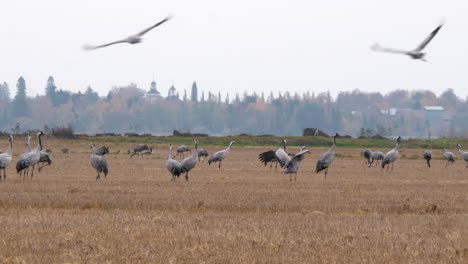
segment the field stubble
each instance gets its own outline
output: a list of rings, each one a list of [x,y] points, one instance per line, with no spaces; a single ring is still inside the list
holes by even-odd
[[[197,164],[187,183],[182,177],[175,182],[170,182],[170,176],[165,168],[166,146],[158,145],[154,154],[132,159],[125,152],[133,146],[129,144],[117,144],[107,158],[110,166],[110,176],[100,181],[94,181],[96,174],[89,164],[89,147],[86,142],[74,142],[71,154],[52,153],[54,165],[46,168],[32,180],[23,181],[9,168],[7,181],[0,183],[0,261],[14,263],[62,263],[66,262],[111,263],[199,262],[216,263],[301,263],[322,262],[365,263],[460,263],[468,247],[467,208],[468,171],[460,161],[446,169],[444,160],[433,160],[433,168],[427,169],[423,159],[399,159],[392,173],[383,172],[379,167],[367,168],[358,150],[338,149],[340,156],[334,161],[327,179],[314,173],[315,162],[324,149],[314,149],[304,160],[296,182],[289,182],[289,176],[258,163],[257,155],[269,147],[234,147],[220,171],[214,166],[209,167],[206,162]],[[421,155],[422,150],[402,150],[402,155]],[[49,147],[58,150],[61,141],[52,141]],[[207,146],[210,153],[223,148],[218,146]],[[17,154],[24,151],[20,147],[15,150]]]

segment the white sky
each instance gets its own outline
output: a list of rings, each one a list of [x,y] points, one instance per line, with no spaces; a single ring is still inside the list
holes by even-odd
[[[398,88],[408,90],[429,89],[438,94],[451,87],[462,98],[467,97],[468,41],[468,1],[401,0],[387,1],[365,0],[337,0],[333,1],[295,0],[288,1],[256,0],[219,1],[159,0],[120,1],[116,0],[16,0],[1,2],[0,7],[0,81],[8,81],[13,94],[18,76],[25,76],[29,96],[43,93],[48,76],[53,75],[59,88],[76,92],[90,85],[102,95],[106,95],[111,87],[136,83],[139,87],[148,89],[154,73],[160,91],[165,95],[172,82],[181,94],[185,88],[190,94],[191,82],[197,81],[199,90],[234,94],[242,91],[273,92],[277,96],[278,91],[303,92],[309,90],[317,93],[329,90],[334,96],[340,91],[349,91],[357,88],[366,91],[377,90],[384,93]],[[413,49],[444,19],[447,23],[427,48],[429,62],[414,61],[405,56],[372,52],[369,48],[374,42],[396,48]],[[94,51],[85,51],[81,48],[85,43],[100,44],[120,39],[137,32],[171,14],[175,18],[145,35],[144,41],[138,45],[121,44]]]

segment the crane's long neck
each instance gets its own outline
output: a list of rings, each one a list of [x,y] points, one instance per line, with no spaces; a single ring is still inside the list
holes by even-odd
[[[397,150],[398,151],[400,147],[399,140],[397,140],[397,142],[394,148],[394,150]]]
[[[458,147],[458,151],[460,154],[461,150],[461,146],[460,145],[456,146]]]
[[[27,152],[31,152],[31,143],[30,145],[31,136],[28,135],[27,150]]]
[[[9,142],[9,147],[7,151],[7,153],[10,157],[12,154],[13,144],[13,140],[11,139]]]
[[[195,149],[192,154],[191,157],[196,159],[198,156],[198,141],[195,141],[195,145],[194,147]]]
[[[169,146],[168,160],[172,159],[172,145]]]
[[[41,138],[42,134],[38,134],[38,145],[35,150],[36,151],[38,152],[42,150],[42,143]]]
[[[91,156],[95,155],[95,147],[93,144],[91,147],[92,149]]]
[[[336,135],[334,135],[333,140],[333,144],[331,148],[330,149],[334,151],[336,147]]]
[[[229,151],[231,149],[232,145],[234,142],[232,142],[234,141],[230,142],[228,149]]]
[[[283,148],[286,153],[286,142],[287,141],[283,140]]]

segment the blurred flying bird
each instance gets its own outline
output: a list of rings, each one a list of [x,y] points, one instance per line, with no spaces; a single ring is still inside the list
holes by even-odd
[[[95,46],[90,45],[86,44],[82,47],[86,50],[91,50],[105,47],[110,46],[116,44],[123,43],[136,44],[142,42],[142,36],[154,28],[158,27],[159,26],[172,18],[173,17],[169,16],[168,17],[146,29],[134,35],[132,35],[124,39],[116,41],[101,45]]]
[[[401,54],[409,56],[413,59],[419,59],[423,61],[426,61],[425,56],[427,54],[421,51],[426,47],[439,31],[444,24],[442,22],[440,25],[431,32],[429,36],[427,36],[425,40],[420,44],[415,49],[407,51],[405,50],[400,50],[384,47],[376,43],[370,47],[372,50],[380,52],[384,52],[397,54]]]

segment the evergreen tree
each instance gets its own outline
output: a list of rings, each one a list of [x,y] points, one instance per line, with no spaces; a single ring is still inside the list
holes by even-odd
[[[84,94],[88,102],[90,102],[94,103],[98,101],[99,100],[99,96],[98,96],[97,92],[94,91],[91,86],[88,86]]]
[[[3,102],[8,102],[10,99],[10,92],[8,84],[5,82],[2,84],[0,84],[0,101]]]
[[[46,88],[46,95],[49,96],[54,106],[56,106],[67,103],[69,98],[70,98],[70,93],[62,90],[57,90],[57,87],[56,87],[54,78],[51,76],[48,77]]]
[[[196,82],[193,82],[192,86],[191,99],[192,102],[198,102],[198,90]]]
[[[184,90],[183,101],[186,102],[187,100],[187,92],[185,88]]]
[[[55,96],[55,95],[57,88],[55,84],[54,78],[51,76],[50,75],[47,81],[46,90],[46,95],[50,97],[52,101]]]
[[[206,101],[205,100],[205,97],[204,92],[202,92],[201,101],[202,102]]]
[[[23,77],[18,78],[17,87],[17,92],[13,101],[13,109],[12,107],[13,112],[13,116],[18,117],[24,116],[28,116],[30,113],[29,107],[27,103],[26,90],[26,85],[25,81]]]

